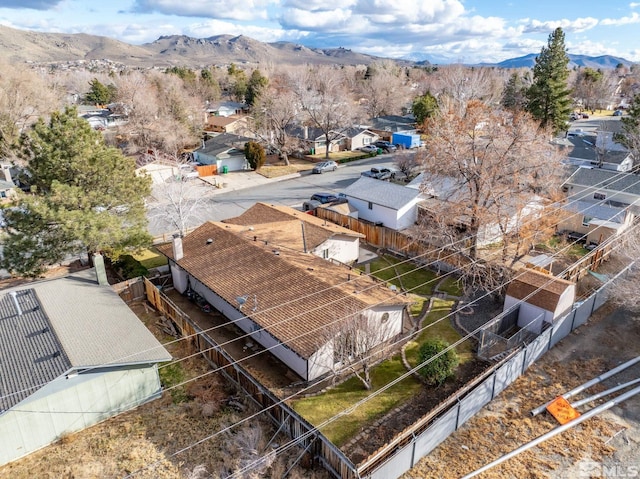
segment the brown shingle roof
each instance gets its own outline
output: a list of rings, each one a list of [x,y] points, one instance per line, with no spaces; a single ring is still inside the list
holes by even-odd
[[[252,239],[255,235],[258,239],[276,243],[284,247],[291,248],[301,251],[310,251],[335,235],[341,235],[360,238],[364,235],[311,215],[286,206],[269,205],[264,203],[257,203],[237,217],[224,220],[225,223],[247,227],[241,230],[235,230],[243,233],[245,237]],[[300,223],[304,221],[304,230]],[[247,229],[249,226],[252,230]]]
[[[525,301],[548,311],[555,311],[561,295],[566,289],[575,283],[530,269],[523,269],[518,272],[518,277],[511,281],[507,289],[506,294],[520,300],[527,298]]]
[[[316,351],[319,345],[318,332],[332,323],[358,311],[378,305],[403,305],[408,302],[405,298],[389,290],[385,285],[355,271],[329,262],[310,254],[305,254],[286,249],[276,249],[268,242],[243,239],[233,232],[234,226],[207,222],[183,238],[184,257],[177,263],[184,269],[230,304],[237,306],[237,297],[247,296],[248,300],[242,312],[302,357],[307,358]],[[157,248],[166,256],[173,258],[171,243]],[[253,295],[259,307],[253,312]]]

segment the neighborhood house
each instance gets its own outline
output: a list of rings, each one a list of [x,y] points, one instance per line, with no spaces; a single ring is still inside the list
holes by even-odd
[[[62,278],[32,283],[5,290],[0,295],[0,465],[10,462],[54,442],[64,435],[81,430],[160,396],[162,389],[156,364],[172,360],[170,355],[111,287],[97,284],[95,270],[84,270]]]
[[[283,242],[278,244],[248,234],[240,235],[236,232],[238,225],[207,222],[183,238],[175,237],[173,243],[160,246],[158,250],[168,258],[174,286],[179,293],[195,292],[248,335],[246,340],[264,347],[306,382],[321,378],[337,368],[336,364],[345,359],[337,354],[336,341],[341,341],[355,314],[367,323],[366,332],[374,332],[375,339],[373,347],[383,344],[402,334],[407,302],[406,298],[379,282],[350,268],[322,259],[312,253],[305,253]]]

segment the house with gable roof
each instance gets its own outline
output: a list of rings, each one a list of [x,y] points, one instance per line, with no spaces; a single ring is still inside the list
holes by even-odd
[[[226,133],[222,133],[206,140],[202,146],[193,152],[193,156],[194,160],[204,165],[216,165],[218,172],[224,171],[225,167],[227,171],[238,171],[250,169],[244,153],[244,144],[252,140],[247,137]]]
[[[394,230],[400,230],[413,226],[417,220],[418,203],[422,200],[420,192],[416,189],[388,182],[366,177],[361,177],[346,188],[344,192],[349,204],[356,208],[358,212],[358,218],[364,220],[379,224]]]
[[[558,223],[558,231],[563,232],[577,233],[585,237],[587,243],[593,243],[598,244],[610,237],[620,234],[630,226],[635,218],[640,212],[640,183],[638,175],[599,168],[577,168],[573,173],[564,183],[562,187],[567,195],[566,201],[561,207],[569,214]]]
[[[247,334],[252,343],[261,345],[305,381],[314,381],[336,369],[336,362],[344,359],[336,357],[333,344],[340,339],[340,328],[356,315],[365,320],[370,331],[374,331],[379,346],[402,334],[408,300],[382,283],[349,268],[271,241],[249,238],[234,231],[237,225],[207,222],[183,238],[175,237],[172,244],[159,245],[158,250],[168,258],[174,286],[179,293],[195,292]]]
[[[575,301],[576,293],[575,283],[528,268],[519,270],[516,277],[510,282],[506,292],[503,311],[507,311],[518,307],[518,326],[536,334],[541,333],[545,323],[551,324],[571,309]]]
[[[237,217],[224,220],[224,223],[238,226],[232,230],[250,240],[268,242],[272,244],[282,245],[303,253],[310,253],[327,260],[334,260],[347,265],[357,261],[359,253],[359,242],[364,235],[287,206],[271,205],[264,203],[257,203]]]
[[[162,389],[157,368],[158,363],[171,360],[171,356],[110,286],[97,284],[95,270],[85,270],[60,278],[31,283],[4,290],[0,294],[0,465],[17,459],[52,443],[64,435],[81,430],[160,396]]]

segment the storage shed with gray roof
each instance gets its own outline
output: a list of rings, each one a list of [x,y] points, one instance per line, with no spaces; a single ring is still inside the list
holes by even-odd
[[[111,287],[98,285],[94,270],[86,270],[61,278],[32,283],[5,290],[0,293],[0,465],[12,461],[49,444],[63,435],[80,430],[159,396],[161,392],[157,363],[171,360],[171,356],[147,329]]]

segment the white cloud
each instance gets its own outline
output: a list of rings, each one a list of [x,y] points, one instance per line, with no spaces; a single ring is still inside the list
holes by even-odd
[[[357,0],[332,0],[330,3],[325,0],[286,0],[282,6],[285,8],[291,8],[301,10],[314,11],[336,9],[349,9],[357,3]]]
[[[573,20],[564,19],[551,21],[528,20],[524,20],[523,33],[549,33],[557,28],[562,28],[564,32],[580,32],[592,29],[597,26],[599,22],[598,19],[591,17],[586,17]]]
[[[640,23],[640,14],[636,13],[637,12],[632,12],[630,16],[623,17],[615,19],[606,18],[601,20],[601,25],[614,26],[619,26]]]
[[[638,2],[633,2],[629,4],[629,7],[632,8],[640,7],[640,3]]]
[[[48,10],[55,7],[63,1],[61,0],[2,0],[0,3],[0,8],[21,9],[25,8],[39,10]]]
[[[234,2],[223,0],[136,0],[131,10],[137,13],[151,13],[155,12],[168,15],[202,17],[230,19],[237,20],[246,20],[265,19],[267,15],[266,7],[275,0],[246,0]]]
[[[280,18],[280,23],[286,28],[292,28],[300,30],[334,32],[346,30],[356,31],[362,24],[361,20],[356,21],[351,18],[351,11],[338,9],[334,10],[317,11],[312,14],[305,10],[290,8],[285,11]]]

